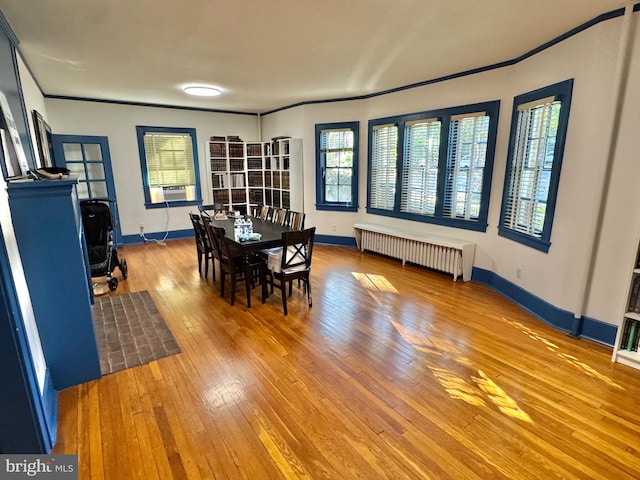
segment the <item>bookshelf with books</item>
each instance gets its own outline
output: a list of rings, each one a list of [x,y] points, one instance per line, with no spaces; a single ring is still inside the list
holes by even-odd
[[[267,202],[271,206],[299,211],[303,211],[302,168],[302,140],[290,138],[274,138],[270,143],[271,154],[265,169],[265,198],[271,200]]]
[[[303,212],[302,177],[302,140],[285,137],[277,137],[268,142],[254,141],[244,142],[237,137],[211,137],[208,144],[210,156],[210,185],[213,202],[221,204],[225,209],[249,212],[252,206],[264,204]]]
[[[640,336],[640,245],[636,254],[634,267],[631,273],[628,295],[622,322],[617,332],[612,360],[632,367],[640,369],[640,354],[639,350]]]

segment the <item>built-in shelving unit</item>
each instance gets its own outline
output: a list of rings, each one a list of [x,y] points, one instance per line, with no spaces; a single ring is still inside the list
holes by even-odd
[[[635,264],[630,276],[628,297],[623,315],[623,319],[616,336],[612,360],[636,368],[640,369],[640,354],[639,350],[640,332],[640,245],[636,254]]]
[[[268,142],[254,141],[245,142],[236,137],[212,137],[208,144],[208,150],[210,155],[211,201],[222,205],[225,209],[246,212],[250,211],[251,207],[260,204],[265,204],[303,212],[302,179],[302,143],[300,139],[292,139],[287,137],[275,138]]]

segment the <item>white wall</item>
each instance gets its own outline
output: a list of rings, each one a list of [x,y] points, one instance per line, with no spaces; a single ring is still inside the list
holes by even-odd
[[[477,242],[475,266],[492,271],[558,308],[574,312],[582,302],[580,278],[587,271],[599,205],[598,186],[603,178],[609,146],[604,126],[611,120],[614,76],[623,18],[616,18],[596,25],[514,66],[364,100],[305,105],[268,115],[259,121],[263,140],[282,135],[303,138],[304,190],[307,224],[316,226],[320,234],[352,237],[354,222],[381,223],[414,231],[446,235]],[[475,232],[366,214],[367,160],[367,123],[369,119],[480,102],[501,100],[500,115],[487,232]],[[573,98],[550,250],[546,254],[497,235],[508,144],[513,96],[574,77]],[[164,231],[165,211],[145,209],[135,130],[136,125],[195,127],[198,135],[200,165],[205,201],[210,198],[207,189],[207,153],[204,147],[209,136],[236,134],[247,140],[258,140],[258,121],[249,116],[47,99],[42,109],[54,133],[106,135],[109,139],[124,235],[137,233],[139,223],[144,223],[146,231]],[[633,260],[640,230],[640,193],[635,184],[640,177],[640,163],[636,158],[640,141],[636,132],[640,119],[635,107],[640,101],[640,93],[633,88],[640,78],[640,43],[634,31],[632,60],[612,175],[612,187],[607,198],[603,234],[598,240],[595,271],[591,283],[585,316],[619,325],[622,306],[626,299],[630,264]],[[360,120],[359,212],[315,211],[315,124]],[[171,210],[169,230],[190,228],[186,209],[175,208]],[[37,95],[30,95],[32,104],[38,103]],[[522,272],[521,278],[515,278],[518,266]]]
[[[320,234],[353,236],[353,224],[357,222],[378,223],[414,231],[446,235],[477,242],[475,266],[492,271],[557,307],[572,312],[581,304],[579,276],[585,272],[591,252],[589,247],[599,205],[594,189],[603,175],[609,142],[602,134],[602,125],[610,119],[614,76],[622,19],[618,18],[601,23],[513,66],[360,101],[308,105],[266,116],[262,120],[263,132],[272,131],[275,124],[280,131],[295,130],[303,126],[305,172],[315,172],[314,126],[318,123],[360,120],[359,212],[355,213],[317,211],[310,207],[315,203],[315,182],[307,175],[305,184],[308,225],[316,225]],[[500,115],[487,232],[476,232],[366,214],[367,162],[367,123],[370,119],[493,100],[501,100]],[[497,235],[508,146],[513,96],[574,77],[573,99],[550,248],[546,254]],[[596,275],[607,275],[606,287],[595,281],[585,315],[610,323],[619,324],[620,305],[626,293],[628,253],[636,241],[640,214],[636,216],[628,240],[618,250],[613,239],[607,238],[604,243],[613,244],[613,250],[601,248]],[[616,198],[611,200],[617,210],[625,200]],[[617,219],[606,228],[622,228]],[[623,176],[629,179],[628,167],[623,167]],[[522,271],[522,278],[515,278],[518,266]],[[620,273],[612,273],[612,263]],[[619,192],[613,195],[630,195]]]
[[[18,68],[28,122],[31,141],[33,146],[34,155],[36,159],[37,164],[41,166],[37,145],[33,120],[33,110],[38,111],[47,122],[48,118],[44,98],[39,88],[30,72],[26,66],[21,56],[18,54]]]
[[[197,211],[192,207],[174,207],[167,209],[145,209],[144,196],[136,132],[136,125],[196,128],[198,156],[203,199],[204,203],[212,203],[209,185],[207,140],[212,136],[238,135],[244,140],[257,140],[257,116],[164,108],[132,106],[92,102],[55,99],[46,99],[46,105],[53,134],[96,135],[108,137],[120,218],[120,223],[123,235],[138,234],[140,223],[144,224],[145,232],[164,232],[168,217],[168,231],[192,228],[188,215],[188,211]]]

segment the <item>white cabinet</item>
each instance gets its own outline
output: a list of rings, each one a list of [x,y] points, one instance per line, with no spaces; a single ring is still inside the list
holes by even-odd
[[[624,311],[622,323],[618,329],[615,342],[612,360],[636,368],[640,369],[640,355],[639,351],[640,331],[640,246],[639,246],[634,267],[631,273],[629,284],[629,289]]]
[[[269,142],[251,141],[245,142],[235,137],[213,137],[208,144],[209,157],[211,196],[212,203],[221,204],[226,210],[237,210],[248,213],[253,205],[264,204],[303,212],[302,169],[302,139],[276,138]]]

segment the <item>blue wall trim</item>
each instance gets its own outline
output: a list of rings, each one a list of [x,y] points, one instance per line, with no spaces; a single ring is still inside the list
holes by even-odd
[[[14,47],[16,47],[19,45],[19,41],[13,30],[10,25],[3,13],[0,10],[0,30],[5,33],[5,34]]]
[[[194,233],[193,229],[185,229],[183,230],[176,230],[168,232],[161,232],[145,233],[145,237],[149,240],[153,242],[157,241],[190,238],[194,238]],[[145,242],[139,234],[135,234],[131,235],[123,235],[123,241],[124,245],[141,244],[150,242]]]
[[[473,267],[472,280],[485,284],[504,296],[508,298],[546,323],[567,333],[572,332],[575,320],[572,313],[554,306],[507,280],[488,270]],[[617,330],[617,326],[587,317],[582,317],[582,331],[578,332],[578,336],[608,345],[613,347]]]
[[[620,8],[600,15],[553,39],[546,43],[527,52],[520,56],[513,59],[448,75],[382,91],[364,95],[332,99],[316,100],[299,102],[261,113],[262,117],[263,116],[300,106],[327,103],[369,99],[375,97],[429,85],[484,72],[514,65],[523,61],[593,26],[605,21],[624,15],[624,8]],[[634,12],[640,10],[640,4],[634,5]]]
[[[356,247],[356,242],[354,237],[349,237],[330,235],[317,234],[315,237],[315,243],[335,245],[344,246],[349,246]]]
[[[49,436],[49,444],[51,447],[55,444],[57,436],[57,419],[58,393],[54,387],[50,369],[48,367],[45,374],[44,385],[41,401],[46,421],[47,429]]]
[[[55,99],[92,102],[141,107],[162,108],[193,111],[201,111],[215,113],[219,113],[239,115],[258,116],[258,113],[226,110],[220,109],[212,109],[163,104],[156,104],[139,102],[102,99],[80,97],[59,95],[45,94],[44,97],[48,99]]]

